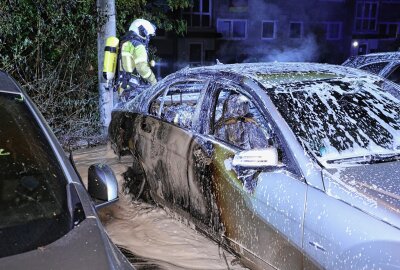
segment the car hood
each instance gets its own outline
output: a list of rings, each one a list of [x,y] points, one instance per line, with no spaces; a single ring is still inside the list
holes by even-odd
[[[29,269],[33,270],[40,269],[102,269],[132,269],[132,267],[125,257],[123,256],[111,242],[106,234],[100,228],[98,222],[94,216],[89,216],[76,227],[63,237],[52,243],[46,246],[27,252],[7,257],[1,258],[0,263],[2,269]]]
[[[342,200],[377,218],[382,220],[400,229],[400,161],[363,165],[337,169],[329,169],[323,170],[323,176],[325,188],[327,193],[332,196]]]

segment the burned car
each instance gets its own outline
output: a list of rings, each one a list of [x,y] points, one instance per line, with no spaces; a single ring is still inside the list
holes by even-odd
[[[131,265],[108,237],[96,213],[96,209],[118,200],[117,182],[110,168],[106,165],[96,164],[89,167],[88,192],[85,188],[74,168],[72,156],[68,159],[52,132],[35,106],[23,90],[5,73],[0,71],[0,179],[0,269],[132,269]]]
[[[400,268],[400,112],[400,91],[397,86],[380,77],[355,69],[331,65],[300,63],[249,64],[220,65],[182,70],[165,78],[153,88],[113,111],[109,134],[114,150],[120,154],[132,154],[135,171],[134,184],[129,185],[132,193],[145,191],[147,184],[154,201],[174,211],[194,224],[198,229],[237,254],[245,265],[253,269],[301,269],[324,268],[329,269]]]
[[[400,85],[400,52],[386,52],[384,53],[375,53],[363,55],[355,56],[351,57],[342,64],[342,65],[350,67],[358,68],[372,73],[388,79]]]

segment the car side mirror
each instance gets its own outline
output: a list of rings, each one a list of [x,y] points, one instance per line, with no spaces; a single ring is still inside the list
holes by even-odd
[[[108,165],[104,164],[94,164],[89,167],[88,172],[88,192],[91,197],[95,203],[96,210],[108,205],[118,200],[118,185],[117,180],[112,170]]]
[[[278,158],[278,150],[274,147],[268,147],[270,148],[258,149],[248,150],[237,153],[234,157],[232,162],[232,166],[247,169],[263,169],[273,167],[279,167]]]

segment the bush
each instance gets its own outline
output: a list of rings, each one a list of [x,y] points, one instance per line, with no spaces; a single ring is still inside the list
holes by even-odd
[[[63,145],[67,147],[78,139],[84,137],[91,138],[99,135],[99,122],[97,88],[97,49],[96,45],[97,31],[97,22],[95,1],[87,0],[1,0],[0,9],[0,68],[8,72],[17,79],[36,104]]]
[[[26,90],[38,107],[65,148],[75,144],[79,141],[85,140],[91,142],[100,139],[100,123],[98,105],[97,51],[97,30],[104,18],[97,18],[96,1],[90,0],[0,0],[0,68],[10,73],[22,86]],[[182,33],[186,26],[179,20],[167,18],[172,16],[169,12],[188,5],[188,0],[149,1],[141,0],[116,0],[118,33],[122,35],[133,18],[142,17],[152,20],[162,28]]]

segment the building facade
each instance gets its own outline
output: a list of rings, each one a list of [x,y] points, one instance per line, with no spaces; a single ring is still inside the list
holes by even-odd
[[[197,66],[215,64],[217,60],[223,63],[231,63],[271,61],[308,61],[340,64],[350,56],[382,51],[394,51],[400,48],[400,0],[314,0],[292,1],[266,0],[193,0],[193,6],[181,12],[182,19],[186,20],[188,28],[187,33],[184,37],[178,37],[171,34],[165,34],[157,37],[155,43],[158,54],[162,60],[157,71],[160,76],[164,76],[168,73],[187,66]]]

